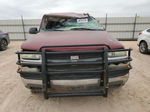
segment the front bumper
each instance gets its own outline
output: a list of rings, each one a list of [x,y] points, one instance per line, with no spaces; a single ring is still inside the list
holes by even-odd
[[[82,79],[80,80],[51,80],[51,86],[58,87],[70,87],[68,86],[73,87],[81,86],[90,85],[95,85],[99,84],[100,80],[98,79],[86,79],[82,80]],[[129,74],[126,74],[126,75],[115,77],[109,78],[109,87],[115,87],[123,85],[126,83],[129,77]],[[26,79],[22,77],[21,78],[22,80],[25,86],[25,87],[30,88],[35,87],[42,88],[43,84],[42,86],[42,80]]]

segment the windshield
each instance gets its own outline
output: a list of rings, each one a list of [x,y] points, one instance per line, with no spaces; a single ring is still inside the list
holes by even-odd
[[[62,18],[50,17],[45,19],[44,19],[42,24],[41,26],[41,30],[44,31],[60,31],[75,30],[104,30],[104,28],[98,24],[96,20],[92,17],[80,18],[66,18],[68,19]]]

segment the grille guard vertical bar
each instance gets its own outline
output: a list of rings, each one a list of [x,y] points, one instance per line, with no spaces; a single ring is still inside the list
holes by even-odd
[[[48,86],[47,88],[48,84],[48,79],[46,69],[46,62],[45,49],[42,49],[42,72],[43,78],[42,76],[43,80],[42,78],[43,87],[43,91],[44,97],[46,100],[48,98],[47,94],[47,90]]]
[[[104,58],[103,56],[104,62],[104,78],[103,76],[104,80],[104,96],[107,97],[108,93],[108,86],[109,88],[108,81],[109,83],[108,76],[108,58],[107,49],[104,48],[104,56],[103,54]]]

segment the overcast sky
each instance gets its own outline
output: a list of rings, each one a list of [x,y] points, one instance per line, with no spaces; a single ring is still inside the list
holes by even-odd
[[[136,12],[139,16],[150,16],[150,0],[0,0],[0,19],[19,19],[21,14],[25,18],[30,18],[28,19],[35,18],[41,18],[43,14],[47,13],[56,12],[87,12],[96,17],[104,17],[107,12],[108,14],[108,16],[134,16]]]

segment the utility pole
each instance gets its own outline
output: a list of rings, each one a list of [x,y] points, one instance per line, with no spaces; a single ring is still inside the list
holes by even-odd
[[[134,40],[135,33],[136,25],[137,18],[137,14],[135,14],[134,22],[133,25],[133,29],[132,40]]]
[[[26,40],[25,27],[23,17],[21,14],[22,27],[23,29],[24,40]]]
[[[105,23],[105,31],[107,28],[107,14],[106,12]]]

